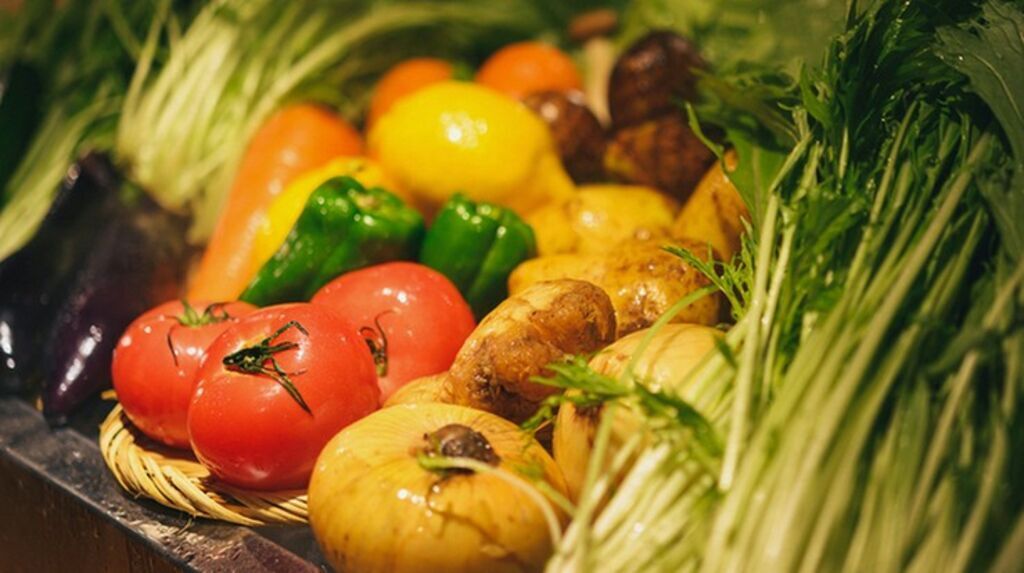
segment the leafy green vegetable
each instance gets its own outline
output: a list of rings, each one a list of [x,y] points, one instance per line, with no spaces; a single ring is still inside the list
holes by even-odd
[[[743,258],[754,265],[727,273],[711,268],[723,289],[749,283],[737,322],[725,341],[729,347],[690,379],[700,392],[688,402],[726,439],[724,454],[712,464],[692,441],[671,438],[671,429],[661,427],[661,440],[639,454],[631,472],[604,510],[576,521],[567,532],[551,568],[612,571],[656,570],[962,571],[1019,565],[1024,528],[1024,460],[1011,454],[1024,448],[1024,260],[1021,249],[1024,191],[1019,146],[1022,130],[1017,108],[1024,95],[1018,76],[1024,65],[1024,10],[1004,0],[971,1],[875,0],[851,10],[847,31],[833,41],[820,70],[805,70],[794,90],[800,102],[787,108],[795,140],[773,175],[748,186],[745,196],[762,214]],[[760,114],[740,97],[730,134],[750,150],[779,151],[744,123]],[[579,503],[590,508],[606,494],[596,479]],[[767,110],[786,99],[765,91]]]
[[[43,75],[43,90],[38,95],[46,114],[24,157],[4,189],[0,222],[0,261],[21,247],[32,235],[46,213],[59,184],[75,157],[86,149],[109,151],[113,146],[112,132],[137,54],[140,40],[150,28],[155,14],[162,14],[175,26],[188,18],[191,9],[186,2],[173,3],[163,0],[152,0],[133,2],[71,0],[57,4],[46,0],[28,0],[16,14],[0,17],[0,27],[6,31],[0,44],[0,67],[16,61],[32,67]],[[158,56],[164,51],[155,50]]]
[[[1024,22],[1019,17],[1019,9],[1007,2],[992,2],[984,6],[979,17],[957,27],[938,30],[939,43],[937,53],[952,67],[964,74],[971,84],[971,90],[985,101],[997,118],[1018,162],[1024,161],[1024,105],[1019,96],[1024,93],[1024,78],[1019,69],[1012,69],[1011,65],[1024,59]]]
[[[1024,100],[1020,99],[1024,91],[1024,75],[1007,63],[1024,61],[1024,19],[1020,18],[1020,10],[1007,2],[995,2],[985,5],[979,17],[959,27],[939,30],[940,43],[937,52],[947,62],[966,76],[973,90],[992,110],[1012,150],[1017,165],[1012,180],[996,181],[982,189],[994,217],[1003,242],[1016,261],[1024,254],[1024,193],[1020,192],[1024,185]]]
[[[625,47],[653,28],[669,28],[692,38],[710,62],[720,69],[733,68],[744,62],[796,66],[801,61],[817,61],[829,38],[840,30],[845,14],[845,3],[816,0],[641,0],[629,3],[623,14],[623,25],[618,42]]]

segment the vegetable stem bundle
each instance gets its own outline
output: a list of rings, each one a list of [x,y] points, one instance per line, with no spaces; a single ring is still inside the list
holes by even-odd
[[[787,154],[737,123],[726,123],[728,137],[741,153],[736,181],[757,218],[756,238],[726,272],[714,268],[718,285],[740,300],[739,319],[719,355],[698,371],[684,399],[728,439],[723,453],[708,463],[691,427],[652,422],[660,439],[640,453],[629,475],[601,513],[573,523],[548,570],[855,571],[960,571],[1008,567],[1018,557],[1024,500],[1018,483],[1024,466],[1009,453],[1024,447],[1021,414],[1024,302],[1024,121],[1016,105],[1024,96],[1016,70],[1024,68],[1024,10],[1003,0],[960,3],[874,2],[851,10],[847,31],[834,41],[823,67],[800,78],[798,105],[787,105],[791,126],[782,131]],[[599,503],[607,493],[596,485],[583,493],[582,505]]]

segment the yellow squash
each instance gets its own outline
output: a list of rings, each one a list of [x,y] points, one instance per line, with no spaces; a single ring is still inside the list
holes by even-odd
[[[573,190],[572,182],[562,167],[556,147],[547,127],[533,112],[515,100],[483,86],[451,81],[429,86],[401,100],[373,126],[368,142],[370,154],[397,183],[413,195],[417,203],[429,211],[434,210],[456,192],[462,192],[474,200],[501,204],[524,214],[544,203],[569,196]]]
[[[552,550],[549,526],[539,502],[547,502],[502,479],[514,474],[528,488],[524,475],[539,476],[560,492],[565,492],[564,480],[553,460],[536,441],[507,421],[485,412],[447,404],[407,404],[384,408],[345,429],[326,445],[318,460],[309,489],[310,524],[325,555],[338,572],[392,573],[440,571],[451,573],[491,573],[540,571]],[[449,470],[445,473],[427,469],[418,460],[429,452],[449,457],[470,457],[504,473]],[[549,507],[548,516],[563,524],[566,517]]]

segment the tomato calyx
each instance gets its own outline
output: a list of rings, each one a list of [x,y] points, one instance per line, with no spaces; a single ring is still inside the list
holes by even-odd
[[[288,373],[283,370],[274,358],[276,354],[298,348],[298,343],[288,341],[276,345],[274,341],[287,330],[294,328],[303,334],[309,336],[308,331],[297,321],[293,320],[286,323],[273,333],[256,344],[239,350],[224,357],[222,363],[228,370],[255,375],[262,375],[270,377],[283,387],[306,413],[312,414],[311,410],[289,376],[303,373],[304,371]],[[269,363],[270,367],[265,366]]]
[[[198,328],[209,325],[223,322],[232,318],[225,308],[227,303],[211,303],[200,313],[185,299],[180,299],[184,313],[171,317],[178,322],[167,331],[166,342],[171,354],[175,367],[179,366],[178,353],[173,341],[173,334],[176,328],[180,327],[193,328]]]
[[[386,376],[388,372],[388,342],[386,334],[380,323],[381,316],[392,313],[394,311],[383,311],[374,318],[374,326],[364,326],[359,328],[358,332],[363,338],[369,348],[375,364],[377,375],[381,377]]]
[[[220,302],[208,304],[200,314],[187,300],[182,299],[183,313],[174,317],[182,327],[195,328],[223,322],[231,318],[225,307],[227,303]]]

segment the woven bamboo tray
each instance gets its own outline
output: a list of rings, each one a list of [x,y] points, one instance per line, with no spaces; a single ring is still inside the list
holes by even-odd
[[[302,524],[308,521],[306,492],[302,490],[275,492],[255,492],[238,489],[215,480],[190,452],[168,448],[146,437],[133,427],[117,404],[100,427],[99,443],[103,459],[123,489],[135,496],[149,498],[165,506],[185,512],[195,517],[204,517],[249,526],[272,524]]]

